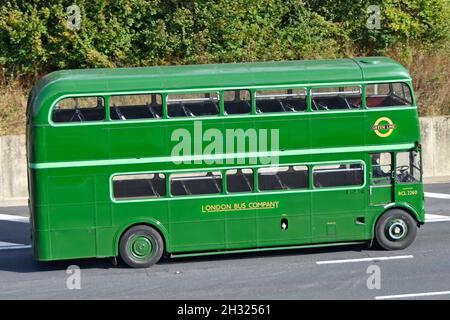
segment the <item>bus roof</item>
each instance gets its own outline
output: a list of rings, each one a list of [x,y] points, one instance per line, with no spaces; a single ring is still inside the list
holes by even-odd
[[[352,58],[329,60],[311,60],[260,62],[217,64],[149,67],[97,69],[88,69],[66,70],[53,72],[40,79],[33,88],[29,100],[32,113],[35,117],[45,102],[53,101],[61,96],[76,95],[119,93],[127,93],[149,91],[189,90],[204,88],[235,88],[239,87],[248,88],[254,86],[273,86],[294,84],[307,85],[318,84],[359,83],[367,81],[378,82],[395,80],[410,81],[410,75],[404,67],[392,59],[384,57],[367,57],[363,58]]]

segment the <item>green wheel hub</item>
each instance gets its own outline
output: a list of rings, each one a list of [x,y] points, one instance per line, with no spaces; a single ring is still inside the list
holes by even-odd
[[[153,249],[154,247],[151,240],[147,237],[142,235],[136,235],[130,239],[128,249],[132,256],[137,259],[143,260],[147,259],[153,255]]]

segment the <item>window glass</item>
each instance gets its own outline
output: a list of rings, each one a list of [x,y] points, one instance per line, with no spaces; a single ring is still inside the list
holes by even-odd
[[[308,170],[306,166],[284,166],[282,167],[274,167],[262,168],[258,170],[258,181],[259,189],[263,191],[268,190],[282,190],[299,189],[308,188]]]
[[[361,89],[358,85],[353,87],[345,87],[323,88],[313,88],[311,91],[311,98],[312,96],[311,104],[312,110],[320,111],[321,110],[327,110],[350,109],[361,109]]]
[[[362,164],[341,164],[335,165],[331,165],[317,166],[313,168],[313,175],[314,187],[318,188],[325,187],[352,186],[362,185],[364,180],[364,175],[363,177],[364,170]]]
[[[104,120],[105,116],[104,99],[101,97],[78,97],[76,98],[66,98],[58,101],[53,109],[52,117],[52,121],[56,123],[73,122],[98,121]]]
[[[224,106],[225,114],[229,115],[236,114],[247,114],[251,112],[251,103],[250,92],[247,90],[237,90],[233,91],[224,91]]]
[[[372,185],[391,185],[391,153],[377,153],[375,154],[371,154],[372,174]]]
[[[174,94],[168,95],[167,99],[167,103],[168,113],[169,117],[192,117],[203,116],[218,115],[220,110],[219,107],[219,94],[216,92],[209,93],[202,93],[180,94]]]
[[[116,175],[113,179],[113,194],[115,199],[125,200],[128,199],[132,199],[153,198],[165,196],[165,175],[160,173],[158,174],[147,174],[125,175]]]
[[[400,106],[410,106],[412,101],[411,97],[411,93],[409,87],[404,83],[383,83],[381,84],[371,84],[366,86],[366,103],[369,108],[377,107]]]
[[[253,191],[253,183],[254,185],[253,176],[253,169],[233,169],[226,172],[227,181],[227,192],[249,192]]]
[[[306,110],[306,90],[303,88],[293,88],[291,89],[269,90],[262,90],[256,92],[256,111],[259,113],[288,112],[297,112]]]
[[[222,192],[222,177],[221,172],[196,172],[194,173],[172,174],[170,177],[171,194],[175,196],[192,195],[213,194],[217,194]]]
[[[409,152],[401,152],[397,153],[396,160],[396,171],[397,181],[401,183],[413,183],[421,181],[421,165],[420,154],[414,150]]]
[[[162,118],[162,97],[158,94],[149,94],[145,95],[132,95],[110,96],[110,115],[112,120],[146,119],[153,118]]]

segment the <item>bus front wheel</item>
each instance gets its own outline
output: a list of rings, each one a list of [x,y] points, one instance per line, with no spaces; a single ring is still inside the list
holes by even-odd
[[[121,238],[119,245],[119,252],[122,259],[128,266],[135,268],[147,268],[158,262],[163,254],[164,250],[164,242],[158,231],[151,227],[146,225],[138,225],[132,227],[125,232]]]
[[[376,231],[375,229],[377,243],[384,249],[389,250],[399,250],[404,249],[410,245],[415,239],[417,230],[417,222],[406,212],[399,209],[392,209],[383,214],[376,224]]]

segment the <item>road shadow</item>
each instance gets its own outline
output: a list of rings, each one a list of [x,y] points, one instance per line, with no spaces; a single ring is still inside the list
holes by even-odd
[[[27,222],[5,221],[3,219],[0,224],[0,242],[7,242],[11,243],[28,245],[31,244],[30,228],[30,224]]]
[[[345,245],[325,247],[308,248],[288,249],[239,253],[230,253],[222,254],[220,253],[203,256],[182,257],[178,258],[166,258],[159,262],[160,264],[181,263],[203,262],[210,261],[223,261],[239,259],[255,259],[267,257],[275,257],[302,256],[302,255],[306,256],[316,254],[323,254],[345,252],[360,252],[364,251],[371,252],[381,251],[381,249],[374,245],[371,249],[366,243],[361,243],[362,244]]]
[[[25,249],[0,250],[0,271],[4,271],[20,273],[29,273],[66,270],[70,265],[75,265],[83,269],[131,269],[118,258],[116,266],[113,262],[113,258],[95,258],[79,259],[63,260],[44,262],[36,261],[33,256],[32,248]],[[316,248],[310,248],[283,250],[266,251],[262,252],[234,253],[220,254],[204,256],[199,256],[175,258],[164,257],[157,265],[171,265],[217,261],[225,262],[238,259],[258,259],[266,257],[274,257],[303,256],[332,253],[345,252],[379,251],[378,247],[369,249],[366,244],[358,244],[356,245],[349,245],[328,247]]]
[[[115,268],[112,262],[112,258],[97,258],[81,259],[61,260],[44,262],[35,260],[32,249],[27,247],[26,249],[22,249],[0,250],[0,271],[4,271],[20,273],[30,273],[66,270],[70,265],[75,265],[82,269],[110,269]]]

